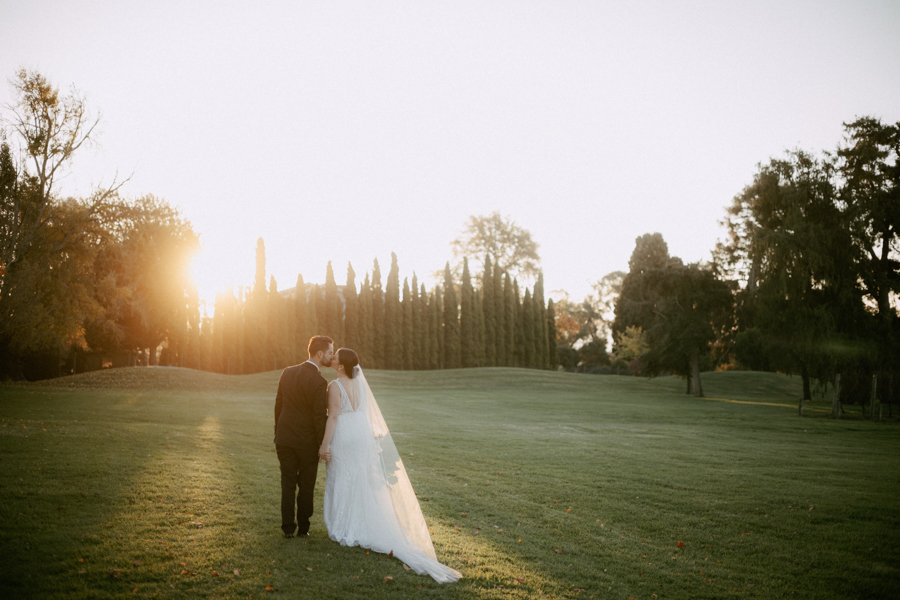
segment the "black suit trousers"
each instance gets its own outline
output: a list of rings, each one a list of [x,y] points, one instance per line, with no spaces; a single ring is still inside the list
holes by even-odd
[[[276,445],[276,450],[280,465],[281,477],[281,496],[282,530],[287,534],[292,534],[298,527],[298,535],[304,535],[310,530],[310,519],[313,514],[313,501],[314,491],[317,475],[318,457],[311,458],[308,452],[303,452],[299,449],[281,445]],[[294,509],[296,491],[296,524]]]

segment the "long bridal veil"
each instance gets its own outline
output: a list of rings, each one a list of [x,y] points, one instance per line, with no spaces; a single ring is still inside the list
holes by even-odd
[[[376,400],[361,368],[356,366],[351,381],[354,387],[354,395],[357,399],[374,436],[377,455],[368,470],[369,484],[384,514],[396,517],[403,540],[413,548],[424,553],[425,564],[413,564],[418,561],[403,557],[395,549],[395,555],[402,558],[417,572],[426,572],[439,581],[454,581],[462,576],[458,571],[438,563],[427,525],[407,473]]]

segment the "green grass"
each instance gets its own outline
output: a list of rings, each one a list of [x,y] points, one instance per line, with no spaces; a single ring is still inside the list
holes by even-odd
[[[177,369],[119,369],[36,384],[0,388],[0,597],[79,598],[137,597],[470,598],[883,598],[900,597],[900,511],[897,454],[900,436],[896,420],[878,423],[854,417],[831,421],[826,400],[810,402],[805,418],[795,416],[800,380],[773,374],[729,372],[704,374],[705,400],[683,395],[683,381],[498,369],[417,373],[371,372],[369,378],[419,496],[440,560],[463,572],[464,580],[446,586],[404,570],[400,561],[329,541],[320,513],[325,471],[321,468],[312,533],[305,541],[280,538],[278,465],[272,442],[272,411],[278,372],[229,377]]]

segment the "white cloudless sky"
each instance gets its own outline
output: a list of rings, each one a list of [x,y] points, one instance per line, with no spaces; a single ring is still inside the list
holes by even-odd
[[[625,270],[637,235],[662,232],[672,253],[689,262],[705,259],[723,232],[718,223],[733,196],[751,181],[757,164],[790,149],[833,150],[841,139],[842,123],[867,114],[891,123],[900,120],[900,3],[895,0],[704,2],[453,1],[171,2],[0,0],[0,75],[10,79],[20,67],[39,71],[64,90],[74,85],[102,117],[100,144],[78,156],[62,185],[65,194],[85,194],[94,185],[131,175],[122,193],[129,198],[151,193],[178,207],[201,235],[203,248],[194,266],[202,297],[211,299],[217,289],[251,283],[257,237],[265,238],[268,271],[283,289],[294,286],[298,272],[309,282],[323,283],[329,259],[341,284],[351,261],[360,281],[376,257],[386,277],[392,251],[398,255],[402,279],[416,273],[430,286],[469,216],[499,211],[532,233],[539,245],[547,290],[564,289],[577,299],[590,292],[590,283],[613,270]],[[0,85],[0,103],[11,101],[9,86]]]

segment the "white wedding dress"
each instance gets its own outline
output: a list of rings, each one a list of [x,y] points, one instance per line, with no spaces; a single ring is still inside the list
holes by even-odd
[[[463,576],[459,572],[438,562],[427,526],[403,464],[361,369],[358,365],[347,389],[337,380],[341,393],[340,413],[330,446],[331,458],[326,464],[327,473],[324,500],[324,520],[331,539],[345,546],[359,546],[383,553],[391,553],[419,574],[428,574],[440,583],[454,582]]]

